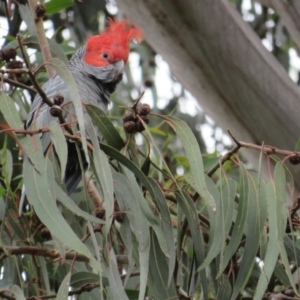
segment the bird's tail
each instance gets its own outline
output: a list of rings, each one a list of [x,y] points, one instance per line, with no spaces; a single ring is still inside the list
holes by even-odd
[[[82,174],[87,170],[88,166],[83,150],[77,145],[73,142],[68,141],[67,143],[68,147],[68,157],[65,175],[65,183],[68,195],[72,194],[76,188],[82,178]]]

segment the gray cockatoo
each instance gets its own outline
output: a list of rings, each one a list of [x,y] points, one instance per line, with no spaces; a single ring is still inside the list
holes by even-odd
[[[92,104],[101,108],[103,111],[107,111],[110,96],[116,88],[117,84],[121,81],[124,67],[127,62],[129,54],[129,44],[132,39],[139,41],[142,39],[141,29],[131,26],[126,20],[120,21],[109,20],[108,27],[100,35],[92,36],[87,40],[86,44],[77,51],[70,60],[67,65],[71,72],[77,85],[81,101],[86,104]],[[27,129],[32,128],[36,129],[49,126],[51,122],[59,120],[51,114],[49,106],[43,102],[41,96],[37,95],[32,104],[25,127]],[[65,183],[68,194],[72,193],[80,181],[82,176],[82,171],[79,162],[78,154],[74,143],[68,141],[68,157],[65,175]],[[52,102],[55,95],[60,94],[64,97],[64,103],[72,102],[70,95],[64,82],[60,76],[56,75],[45,83],[43,89],[48,97]],[[49,132],[41,134],[41,142],[45,153],[51,144],[51,137]],[[75,111],[71,104],[65,112],[63,109],[63,114],[67,122],[71,121],[75,114]],[[21,214],[25,196],[25,188],[23,187],[19,210],[19,214]],[[87,164],[83,156],[84,169],[87,169]],[[101,140],[101,133],[99,132],[97,137]],[[84,108],[84,115],[87,116]]]

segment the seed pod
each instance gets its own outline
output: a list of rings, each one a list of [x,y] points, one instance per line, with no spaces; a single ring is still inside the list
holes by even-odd
[[[289,157],[289,162],[294,165],[296,165],[300,163],[300,156],[296,154]]]
[[[144,84],[145,86],[150,88],[151,87],[153,86],[153,81],[150,79],[146,79],[144,82]]]
[[[16,61],[12,60],[14,61],[8,61],[6,64],[6,68],[9,69],[18,69],[23,68],[23,62],[21,61]]]
[[[128,121],[124,123],[123,127],[125,132],[126,132],[130,134],[134,133],[136,128],[136,123],[133,121]]]
[[[133,114],[131,113],[133,112],[128,112],[130,111],[126,112],[124,116],[123,117],[123,123],[130,121],[135,121],[135,118]]]
[[[146,115],[150,113],[151,109],[150,105],[149,105],[145,103],[138,103],[138,105],[136,107],[136,113],[139,115]]]
[[[50,114],[54,117],[58,117],[62,114],[62,110],[60,106],[56,105],[53,105],[50,109]]]
[[[10,48],[8,49],[4,49],[0,51],[0,60],[10,61],[8,60],[13,59],[15,58],[17,53],[15,49],[14,48]]]
[[[46,9],[44,5],[42,4],[37,4],[35,10],[36,16],[37,18],[41,18],[45,15]]]
[[[141,114],[142,115],[146,115],[150,113],[151,112],[151,108],[149,104],[144,103],[143,105],[142,103]]]
[[[149,116],[147,115],[141,115],[142,120],[147,124],[149,124],[150,120]]]
[[[58,93],[56,95],[55,93],[53,100],[54,104],[58,105],[59,107],[64,101],[64,96],[62,94]]]

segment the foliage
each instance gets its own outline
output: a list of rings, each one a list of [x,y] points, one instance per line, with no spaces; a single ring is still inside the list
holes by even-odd
[[[80,299],[186,299],[261,299],[288,293],[297,295],[299,248],[297,228],[300,222],[297,213],[299,201],[289,210],[286,199],[293,197],[293,181],[285,166],[286,159],[280,160],[269,154],[284,154],[292,161],[299,162],[299,153],[278,150],[262,145],[260,155],[277,161],[274,171],[270,171],[268,180],[262,178],[262,166],[257,174],[244,165],[236,152],[242,147],[251,147],[251,145],[237,141],[235,147],[221,159],[214,154],[202,156],[198,138],[185,122],[170,113],[161,114],[156,106],[150,114],[150,126],[146,124],[138,113],[130,93],[130,68],[126,72],[127,81],[113,98],[114,105],[110,116],[106,116],[98,107],[86,107],[94,123],[104,135],[105,141],[99,145],[92,125],[80,137],[65,130],[65,126],[54,123],[42,130],[51,132],[53,147],[44,156],[39,138],[40,131],[23,131],[23,121],[37,87],[27,78],[33,76],[41,84],[46,76],[44,65],[40,61],[41,53],[38,47],[34,62],[27,71],[18,73],[12,71],[4,62],[1,70],[10,76],[3,78],[0,100],[1,121],[0,152],[0,230],[0,296],[5,299],[48,298],[66,299],[73,295]],[[88,176],[71,196],[66,195],[62,180],[67,159],[66,138],[73,139],[80,147],[84,145],[90,161]],[[54,57],[50,63],[75,92],[76,87],[63,63],[73,48],[52,41],[48,43]],[[32,49],[37,47],[37,40],[33,32],[22,32],[22,44],[12,37],[5,49],[17,48],[18,58],[27,61]],[[138,137],[124,132],[121,117],[125,109],[132,112],[145,129]],[[25,184],[28,203],[22,216],[18,218],[18,207],[23,183]],[[145,43],[135,50],[144,59],[151,60],[156,55]],[[51,1],[51,14],[72,5],[71,1]],[[86,186],[91,179],[101,201],[96,202]],[[77,111],[78,124],[83,122],[82,110]],[[22,8],[25,15],[30,16],[29,10]],[[148,73],[143,78],[149,80]],[[23,160],[24,154],[30,158]]]

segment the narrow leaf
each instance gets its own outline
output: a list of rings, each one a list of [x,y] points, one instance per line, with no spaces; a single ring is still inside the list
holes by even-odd
[[[17,285],[13,285],[11,289],[11,290],[15,296],[16,298],[16,300],[26,300],[26,299],[22,291]]]
[[[168,271],[168,266],[165,255],[162,252],[160,248],[159,243],[153,231],[151,231],[151,247],[150,256],[149,279],[149,288],[150,292],[154,297],[154,299],[178,299],[175,285],[173,280],[169,283],[167,282],[168,274],[167,269]]]
[[[148,178],[149,182],[151,185],[154,191],[156,196],[155,203],[157,203],[162,219],[162,228],[166,239],[167,245],[167,254],[169,258],[169,262],[168,267],[169,271],[168,280],[168,287],[170,283],[172,278],[175,266],[176,258],[176,249],[173,231],[173,228],[169,209],[167,203],[167,202],[162,191],[154,179],[150,178]]]
[[[113,124],[106,114],[99,107],[92,105],[86,105],[85,107],[93,122],[98,128],[107,144],[112,147],[118,150],[121,150],[124,146],[124,142]]]
[[[56,57],[66,64],[68,63],[68,59],[60,45],[58,45],[55,41],[51,39],[47,39],[50,49],[51,53],[53,57]],[[33,48],[40,49],[40,48],[37,37],[35,36],[30,36],[30,37],[23,39],[23,45],[28,45],[28,46]]]
[[[105,224],[105,221],[102,220],[91,215],[78,207],[74,202],[61,188],[61,187],[56,184],[56,192],[57,200],[75,214],[85,219],[85,220],[99,224]]]
[[[191,185],[204,199],[211,207],[214,211],[217,208],[212,197],[209,193],[206,186],[204,175],[203,163],[200,149],[197,141],[191,130],[187,124],[183,121],[177,118],[169,116],[161,116],[173,129],[178,137],[180,139],[186,153],[186,156],[189,161],[191,170],[191,177],[187,178],[188,181]]]
[[[196,258],[196,268],[198,268],[200,264],[204,261],[204,244],[201,230],[198,225],[198,216],[196,207],[189,195],[185,191],[180,192],[176,192],[176,198],[179,205],[182,210],[186,216],[191,233],[194,245],[194,251]],[[204,295],[204,300],[208,299],[208,289],[205,269],[200,271],[200,279]]]
[[[74,288],[79,288],[84,285],[87,284],[99,282],[99,274],[94,273],[86,271],[82,271],[72,274],[70,281],[70,286]],[[103,282],[104,285],[108,285],[108,281],[106,277]]]
[[[214,211],[208,206],[207,209],[209,214],[210,226],[209,243],[207,253],[205,259],[197,271],[199,271],[203,269],[210,264],[210,263],[219,253],[222,248],[221,245],[225,244],[225,238],[223,228],[224,230],[224,212],[221,208],[221,203],[220,194],[216,187],[215,183],[213,181],[210,177],[206,176],[206,186],[210,194],[213,198],[216,205],[216,210]]]
[[[101,149],[104,153],[113,158],[130,170],[141,182],[149,192],[152,198],[155,199],[155,194],[147,178],[142,171],[138,168],[136,164],[135,164],[125,156],[121,153],[115,149],[105,144],[101,143]]]
[[[80,132],[82,143],[83,149],[86,155],[86,159],[89,164],[89,159],[87,147],[85,128],[85,124],[84,120],[83,109],[81,99],[80,99],[78,90],[77,85],[70,70],[68,68],[65,63],[56,58],[52,58],[49,63],[50,63],[53,68],[57,73],[63,80],[67,87],[70,94],[70,97],[72,100],[76,114]]]
[[[59,288],[56,298],[56,300],[68,300],[68,296],[69,286],[70,282],[71,274],[69,271],[63,280]]]
[[[23,129],[23,124],[20,117],[19,113],[17,110],[14,102],[10,97],[3,93],[0,97],[0,110],[5,118],[9,126],[13,129]],[[29,157],[33,164],[36,162],[36,159],[40,159],[41,157],[34,146],[32,138],[27,135],[18,136],[18,141],[21,145],[23,149]]]
[[[247,283],[250,276],[255,262],[255,258],[258,250],[260,238],[267,215],[266,213],[267,207],[266,195],[263,183],[257,175],[248,173],[249,179],[247,219],[246,218],[247,225],[246,238],[246,242],[244,248],[244,252],[240,266],[238,276],[234,285],[233,291],[231,297],[232,300],[236,299],[238,295]]]
[[[109,232],[112,222],[113,217],[112,216],[114,208],[113,182],[111,170],[109,165],[107,156],[103,152],[100,148],[97,135],[95,128],[90,120],[86,120],[87,126],[87,131],[88,135],[92,142],[94,147],[92,165],[94,169],[97,180],[101,188],[102,193],[105,204],[105,229],[106,237]]]
[[[268,204],[269,233],[269,239],[265,256],[263,263],[264,263],[262,271],[255,291],[254,300],[258,300],[262,299],[272,274],[276,265],[279,253],[278,237],[277,226],[276,221],[277,223],[277,200],[273,184],[273,182],[269,182],[266,188],[266,192]]]
[[[108,277],[109,283],[108,291],[109,299],[129,300],[125,292],[119,272],[115,254],[113,250],[113,248],[111,248],[109,258],[110,258],[109,263]]]
[[[66,140],[63,133],[62,129],[56,121],[52,121],[54,122],[51,122],[49,127],[50,131],[51,139],[54,145],[55,150],[60,162],[61,176],[61,181],[63,181],[65,175],[65,171],[67,162],[68,152]]]
[[[148,274],[149,262],[150,240],[149,229],[148,225],[143,216],[139,203],[139,198],[132,189],[129,180],[123,175],[119,173],[114,173],[113,175],[115,190],[116,197],[121,210],[124,212],[126,212],[130,223],[131,230],[135,235],[139,245],[138,247],[140,270],[141,273],[140,278],[140,287],[139,300],[144,299],[146,289],[146,285]]]
[[[46,14],[53,14],[58,12],[66,8],[70,7],[74,5],[74,1],[72,0],[52,0],[50,1],[45,3],[46,10]]]
[[[45,167],[40,166],[40,173],[36,170],[29,160],[25,160],[24,165],[24,174],[30,174],[30,176],[24,176],[24,185],[25,183],[27,197],[29,201],[34,207],[36,213],[45,225],[55,236],[60,238],[63,243],[70,248],[88,257],[91,265],[94,269],[100,271],[101,269],[94,257],[88,249],[75,234],[62,216],[56,205],[56,199],[53,199],[49,186],[48,181],[54,180],[54,175],[50,178],[48,178]],[[41,152],[41,146],[40,141],[36,136],[35,142],[38,144]]]
[[[240,167],[240,195],[238,203],[238,210],[237,215],[231,236],[230,242],[225,250],[222,267],[220,267],[219,274],[223,271],[231,258],[234,254],[238,247],[243,235],[246,222],[247,211],[248,205],[248,186],[249,184],[247,175],[245,169],[242,164]]]
[[[284,244],[284,239],[286,227],[288,212],[286,200],[286,176],[284,163],[280,161],[275,165],[274,176],[274,181],[276,197],[276,213],[277,222],[276,223],[276,229],[278,242],[280,251],[281,259],[287,275],[290,281],[290,283],[297,296],[299,296],[293,277],[291,272],[290,265],[287,254]]]

